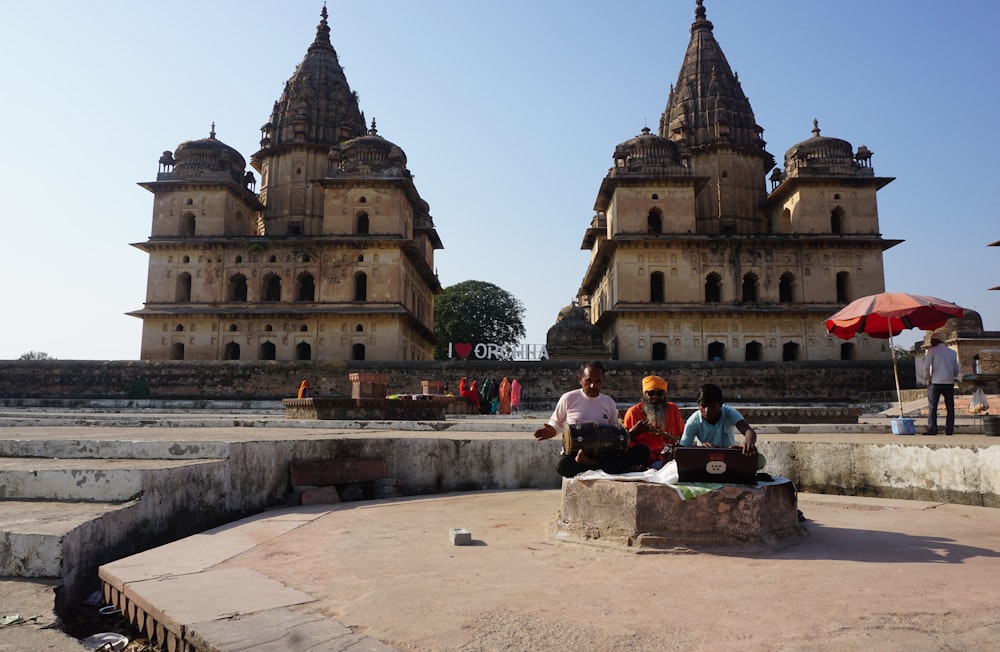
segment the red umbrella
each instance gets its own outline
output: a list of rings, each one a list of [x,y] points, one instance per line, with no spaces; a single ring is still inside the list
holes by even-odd
[[[932,330],[942,327],[949,318],[963,318],[964,309],[953,303],[934,297],[904,293],[880,293],[855,300],[825,321],[828,332],[844,340],[850,339],[859,333],[865,333],[872,337],[889,340],[901,417],[903,413],[895,353],[891,338],[906,329],[917,328],[924,330]]]

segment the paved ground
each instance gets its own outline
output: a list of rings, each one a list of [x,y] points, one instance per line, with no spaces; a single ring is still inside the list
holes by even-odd
[[[407,651],[586,650],[967,650],[994,649],[1000,633],[996,612],[1000,591],[1000,510],[924,502],[799,495],[810,537],[778,551],[749,550],[723,553],[649,554],[555,542],[549,532],[560,503],[558,490],[458,494],[280,510],[147,552],[137,567],[166,573],[176,580],[160,582],[155,595],[162,606],[185,605],[193,624],[220,610],[234,614],[244,606],[281,602],[281,594],[306,596],[281,608],[304,622],[320,620],[341,635],[338,641],[310,648],[275,636],[278,628],[253,628],[250,618],[222,620],[222,627],[203,626],[204,634],[246,650],[349,650],[394,648]],[[41,616],[37,621],[0,629],[0,650],[76,650],[78,646],[59,631],[43,628],[53,623],[51,586],[45,582],[0,581],[0,615]],[[979,435],[895,437],[891,435],[774,433],[763,438],[775,440],[880,441],[918,445],[995,445],[996,439]],[[43,432],[21,427],[0,433],[5,438],[61,437],[155,438],[166,434],[158,428],[115,429],[63,428]],[[171,439],[262,439],[259,428],[169,429]],[[290,429],[266,432],[267,437],[338,436],[396,436],[400,433]],[[472,531],[472,546],[452,546],[447,531],[458,526]],[[524,433],[484,433],[476,436],[531,436]]]

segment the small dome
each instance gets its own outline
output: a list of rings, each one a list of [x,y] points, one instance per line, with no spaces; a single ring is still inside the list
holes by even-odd
[[[616,168],[622,168],[630,172],[654,172],[663,168],[682,165],[679,149],[676,143],[671,140],[651,133],[649,127],[644,127],[641,134],[618,145],[615,150],[614,157]]]
[[[400,172],[405,171],[407,160],[404,152],[400,147],[378,135],[374,119],[367,135],[345,141],[338,146],[331,148],[330,158],[332,162],[336,162],[340,172],[369,174],[396,170]],[[339,170],[333,169],[334,174]]]
[[[586,309],[574,303],[560,310],[555,324],[547,330],[546,347],[550,359],[593,358],[607,357],[607,349],[603,342],[600,329],[590,322],[588,313]]]
[[[817,165],[818,164],[826,167],[840,165],[852,166],[854,158],[853,148],[850,142],[840,139],[821,136],[818,121],[814,119],[813,137],[799,143],[790,148],[785,154],[785,169]]]
[[[235,149],[216,139],[213,123],[213,128],[208,138],[182,142],[173,153],[174,166],[172,171],[174,178],[183,179],[232,180],[242,184],[246,163],[244,157]]]

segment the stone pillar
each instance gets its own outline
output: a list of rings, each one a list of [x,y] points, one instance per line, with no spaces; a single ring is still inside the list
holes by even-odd
[[[358,399],[367,398],[386,399],[389,375],[370,373],[351,373],[349,377],[352,384],[352,399]]]

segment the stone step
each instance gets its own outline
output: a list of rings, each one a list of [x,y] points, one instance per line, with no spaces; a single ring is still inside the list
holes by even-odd
[[[138,440],[124,438],[118,433],[110,433],[107,439],[100,438],[95,434],[94,438],[86,439],[66,438],[0,439],[0,457],[52,458],[67,459],[85,458],[90,459],[176,460],[221,459],[228,458],[230,454],[230,443],[223,441],[178,441],[167,438]]]
[[[91,545],[99,545],[103,538],[95,535],[95,524],[100,523],[110,514],[127,510],[132,503],[92,503],[44,501],[6,501],[0,501],[0,576],[17,577],[40,577],[63,578],[74,568],[87,564],[93,553]]]
[[[118,503],[132,500],[141,495],[149,480],[150,476],[156,472],[213,463],[217,460],[147,460],[125,459],[64,459],[17,457],[1,457],[0,462],[0,500],[8,501],[41,500],[72,502],[91,502]]]

